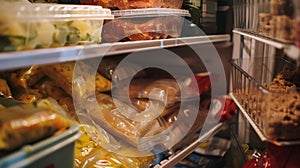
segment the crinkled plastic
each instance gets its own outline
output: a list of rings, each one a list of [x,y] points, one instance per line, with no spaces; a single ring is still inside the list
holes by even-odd
[[[6,80],[0,78],[0,96],[1,96],[5,98],[12,98],[12,94],[10,89],[8,85]]]
[[[11,73],[10,78],[10,83],[15,87],[19,87],[27,89],[28,88],[33,85],[38,81],[44,76],[44,74],[41,70],[39,66],[30,66],[32,67],[22,69],[15,72]]]
[[[57,85],[64,89],[68,94],[72,96],[72,91],[73,82],[75,87],[73,88],[76,95],[73,95],[74,96],[88,97],[89,96],[95,92],[97,93],[102,92],[109,91],[111,88],[111,82],[102,76],[98,73],[97,72],[95,76],[91,76],[91,70],[89,66],[81,62],[77,62],[76,67],[80,70],[75,70],[76,74],[74,74],[75,62],[65,62],[67,63],[51,64],[53,65],[43,66],[42,68],[43,72],[51,79],[57,83]],[[73,78],[73,74],[76,75],[74,80]]]
[[[149,167],[152,162],[153,162],[154,156],[142,157],[130,157],[118,155],[114,153],[110,152],[103,148],[101,142],[105,141],[105,136],[101,135],[95,127],[89,125],[83,124],[85,125],[81,125],[81,130],[83,133],[81,137],[76,141],[75,148],[75,167],[82,168],[87,167],[85,168],[94,167],[113,167],[132,168]],[[122,153],[131,153],[136,152],[131,148],[123,148],[119,151],[121,155]]]
[[[151,117],[145,118],[142,116],[137,115],[136,119],[135,116],[139,112],[124,104],[119,101],[115,101],[118,105],[116,106],[113,100],[110,96],[103,94],[98,94],[96,98],[98,103],[99,109],[96,108],[92,110],[88,111],[88,115],[94,120],[94,122],[101,126],[102,128],[123,141],[126,141],[132,145],[136,146],[140,137],[142,137],[152,129],[153,127],[158,126],[157,132],[159,129],[163,129],[155,118],[156,117]],[[134,118],[135,120],[129,119]],[[89,104],[86,105],[89,106]],[[146,113],[151,114],[152,113]]]
[[[20,147],[25,144],[34,142],[50,136],[56,132],[60,130],[65,129],[69,127],[71,123],[57,111],[53,111],[49,109],[45,108],[40,108],[42,107],[38,105],[36,108],[33,104],[23,104],[25,105],[20,105],[7,108],[0,111],[0,116],[1,126],[0,133],[1,131],[0,138],[0,149],[5,151],[9,151]]]
[[[192,99],[196,97],[197,97],[197,93],[193,90],[187,87],[186,86],[185,84],[176,82],[176,80],[172,79],[136,79],[132,80],[129,86],[129,96],[131,99],[138,98],[142,98],[156,100],[161,101],[165,103],[166,108],[173,106],[176,103],[182,100],[188,99]],[[125,94],[123,93],[127,93],[126,89],[128,89],[126,85],[122,85],[122,83],[118,83],[114,91],[115,95],[113,95],[121,99],[126,99],[127,98]],[[180,90],[183,89],[185,97],[181,97],[181,93]]]

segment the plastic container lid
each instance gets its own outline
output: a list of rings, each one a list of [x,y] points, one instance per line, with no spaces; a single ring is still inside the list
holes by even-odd
[[[191,16],[188,10],[177,9],[165,8],[144,8],[142,9],[124,10],[118,10],[112,11],[112,14],[117,17],[149,17],[166,16],[174,15],[176,16],[189,17]]]
[[[6,14],[15,19],[30,21],[43,20],[43,19],[50,20],[72,20],[76,19],[87,20],[96,20],[111,19],[115,18],[111,14],[111,9],[105,9],[100,6],[86,5],[69,5],[53,4],[39,3],[35,3],[29,4],[31,3],[9,2],[2,2],[0,8],[1,15]]]

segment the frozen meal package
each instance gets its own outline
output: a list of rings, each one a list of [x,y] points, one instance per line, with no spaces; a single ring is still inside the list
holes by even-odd
[[[182,100],[191,99],[197,97],[197,93],[192,89],[188,87],[183,83],[178,83],[176,80],[172,79],[146,79],[140,78],[142,79],[135,79],[130,82],[129,88],[121,82],[118,83],[113,91],[113,95],[120,99],[126,99],[127,97],[126,92],[130,96],[128,97],[132,99],[137,98],[149,99],[161,101],[165,104],[166,108],[173,106],[173,105]],[[181,88],[182,90],[184,92],[181,92]]]
[[[26,50],[56,47],[87,44],[92,44],[101,42],[101,33],[104,19],[113,19],[110,9],[104,9],[100,6],[66,5],[58,4],[34,3],[10,2],[2,2],[0,8],[1,14],[0,23],[1,21],[0,32],[0,51],[4,52]]]
[[[88,65],[81,63],[76,64],[76,67],[80,69],[75,72],[78,72],[77,76],[73,78],[75,65],[75,62],[68,62],[64,63],[61,63],[44,66],[42,68],[43,72],[51,79],[56,82],[56,84],[62,88],[70,95],[72,95],[72,88],[73,84],[77,86],[73,88],[74,89],[74,93],[78,94],[78,96],[85,96],[87,97],[94,92],[98,93],[101,92],[109,91],[111,88],[111,82],[102,76],[98,73],[97,72],[95,76],[91,76],[92,74],[90,69]]]
[[[0,135],[0,151],[8,151],[13,150],[22,146],[23,145],[37,141],[50,136],[56,132],[60,130],[68,128],[70,126],[70,122],[62,115],[57,112],[52,112],[54,111],[44,108],[36,107],[32,104],[25,104],[23,105],[13,106],[0,111],[1,124]]]
[[[93,167],[116,167],[133,168],[148,167],[152,162],[154,158],[153,156],[139,157],[131,157],[127,155],[134,154],[135,150],[129,147],[122,147],[118,152],[118,154],[110,152],[106,149],[102,147],[101,141],[106,138],[94,127],[89,125],[84,124],[80,126],[83,133],[81,137],[76,141],[75,148],[75,167],[81,167],[79,168],[86,167],[86,168]]]

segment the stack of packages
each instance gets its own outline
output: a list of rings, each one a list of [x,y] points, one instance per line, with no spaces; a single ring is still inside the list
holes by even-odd
[[[271,0],[270,3],[270,8],[269,13],[260,13],[259,16],[259,33],[266,36],[270,37],[282,42],[287,43],[294,43],[295,38],[296,34],[295,27],[294,10],[294,6],[292,0]]]
[[[136,74],[130,83],[129,87],[125,84],[129,77],[128,74],[132,67],[125,69],[119,73],[113,73],[123,57],[108,57],[103,59],[96,72],[92,71],[90,62],[86,61],[68,62],[63,63],[31,67],[8,71],[0,73],[1,77],[1,85],[0,90],[1,96],[18,102],[27,103],[35,103],[50,98],[53,102],[67,113],[68,118],[75,122],[80,123],[83,134],[76,142],[75,148],[76,150],[74,163],[76,167],[102,166],[109,163],[113,166],[121,165],[125,167],[147,167],[153,164],[156,153],[152,150],[157,146],[164,146],[166,150],[175,150],[183,147],[188,144],[196,138],[206,119],[209,110],[210,102],[209,90],[210,88],[210,82],[208,74],[195,76],[198,81],[193,81],[194,77],[184,78],[178,82],[172,76],[165,72],[157,69],[145,69]],[[195,90],[198,86],[196,82],[200,82],[202,87]],[[117,81],[117,85],[112,83],[112,80]],[[200,102],[199,94],[203,95]],[[101,160],[106,160],[106,162],[98,162]]]

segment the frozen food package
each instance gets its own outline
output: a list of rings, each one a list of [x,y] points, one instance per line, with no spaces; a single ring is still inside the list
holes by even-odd
[[[15,87],[28,88],[33,85],[41,79],[44,75],[44,74],[41,70],[39,66],[32,66],[27,68],[26,68],[16,71],[12,73],[11,72],[10,79],[10,83]]]
[[[166,107],[167,108],[172,106],[177,102],[184,99],[192,99],[198,96],[196,92],[191,88],[187,87],[185,83],[181,82],[177,82],[176,80],[172,79],[146,79],[142,78],[140,79],[135,79],[130,82],[129,88],[121,82],[117,84],[115,89],[113,91],[113,96],[115,96],[120,99],[126,99],[126,93],[128,93],[129,97],[129,98],[133,99],[134,98],[142,98],[156,100],[164,102]],[[181,93],[181,89],[183,89],[184,93]]]
[[[135,108],[140,111],[150,110],[148,109],[153,107],[157,109],[163,109],[163,110],[160,114],[160,116],[164,116],[169,114],[170,113],[171,113],[180,106],[180,103],[177,103],[170,107],[165,107],[164,103],[161,101],[156,100],[142,99],[138,99],[134,98],[136,99],[131,99],[131,103],[133,108]]]
[[[131,157],[126,155],[132,155],[136,151],[130,147],[123,147],[116,153],[110,152],[102,147],[101,141],[105,138],[96,128],[90,125],[82,124],[84,125],[80,125],[81,129],[83,133],[80,138],[76,141],[75,148],[75,167],[81,168],[86,167],[108,167],[106,166],[115,167],[133,168],[148,167],[152,163],[154,156],[138,157]]]
[[[171,38],[175,38],[180,36],[182,29],[184,17],[189,17],[190,15],[187,10],[175,9],[170,9],[162,8],[164,9],[154,8],[150,8],[148,9],[125,10],[113,11],[113,14],[116,18],[110,21],[105,21],[102,35],[103,41],[107,42],[130,41],[147,40],[151,40]]]
[[[0,111],[1,124],[1,128],[0,130],[1,134],[0,141],[0,147],[1,151],[9,151],[20,147],[23,145],[34,142],[41,139],[48,137],[52,135],[59,130],[68,128],[70,126],[70,122],[63,117],[63,116],[46,109],[38,108],[30,104],[23,104],[25,105],[20,105],[7,108]]]
[[[27,50],[43,48],[58,47],[70,45],[78,45],[96,43],[101,42],[101,33],[104,19],[112,19],[111,11],[108,9],[104,9],[99,6],[66,5],[59,4],[33,3],[9,2],[2,2],[0,7],[1,15],[0,22],[1,20],[0,33],[1,42],[0,45],[0,51],[3,52]]]
[[[12,94],[9,86],[8,85],[6,80],[0,78],[0,96],[4,97],[5,98],[12,98]]]
[[[134,78],[138,78],[143,77],[147,74],[143,71],[139,71],[140,67],[141,69],[140,65],[135,64],[130,62],[127,62],[128,66],[120,67],[118,67],[120,62],[122,61],[124,57],[122,56],[118,56],[114,57],[106,57],[101,60],[101,62],[98,67],[98,72],[102,75],[109,79],[118,80],[122,80],[128,78],[129,78],[133,77],[128,74],[132,74],[132,72],[136,73],[136,76],[135,74]],[[119,71],[115,71],[117,66]]]
[[[96,98],[96,102],[88,102],[84,104],[89,107],[88,114],[93,120],[97,124],[102,128],[116,137],[122,141],[125,141],[130,144],[136,146],[140,137],[143,137],[151,129],[156,125],[158,131],[165,127],[161,126],[156,118],[157,114],[150,111],[145,114],[141,114],[137,111],[124,103],[121,102],[114,99],[108,95],[104,94],[98,94]],[[98,108],[94,105],[92,108],[91,105],[96,103],[98,104]]]
[[[139,0],[81,0],[80,2],[83,4],[95,5],[99,5],[106,8],[115,9],[120,9],[122,10],[127,9],[131,9],[150,8],[175,8],[180,9],[182,5],[183,1],[183,0]]]
[[[68,94],[72,96],[72,91],[73,84],[78,86],[73,88],[74,90],[75,89],[74,93],[79,94],[78,96],[85,96],[87,97],[94,92],[98,93],[101,92],[109,91],[111,88],[111,82],[102,76],[98,73],[97,72],[95,77],[91,76],[90,70],[88,66],[83,63],[80,63],[76,64],[77,66],[80,70],[76,71],[79,73],[76,79],[73,80],[74,71],[75,65],[75,62],[65,62],[67,63],[62,63],[49,65],[45,66],[42,67],[43,72],[50,78],[57,83],[57,85],[64,89]]]

